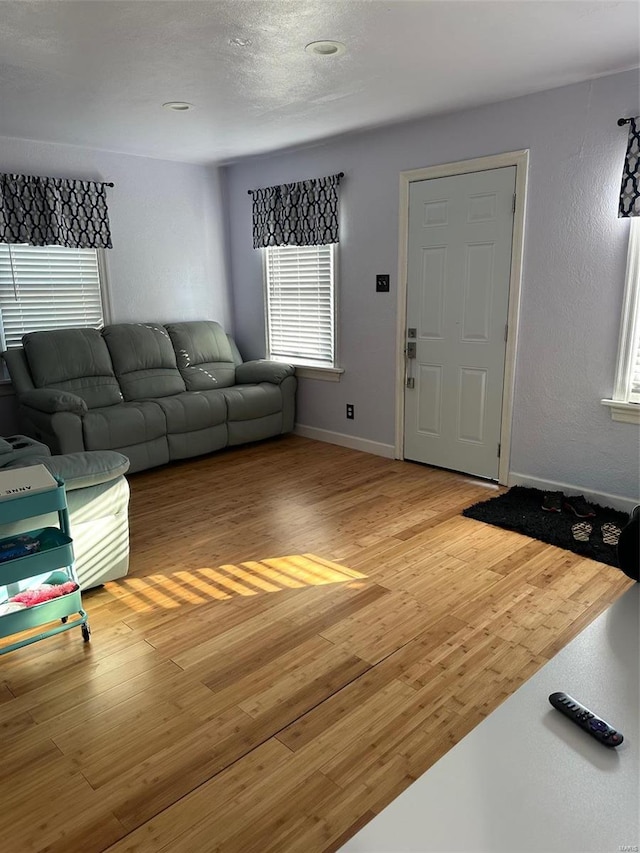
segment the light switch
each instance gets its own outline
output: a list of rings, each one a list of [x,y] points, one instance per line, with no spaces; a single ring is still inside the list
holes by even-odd
[[[387,274],[376,274],[376,292],[389,292],[390,288],[390,276]]]

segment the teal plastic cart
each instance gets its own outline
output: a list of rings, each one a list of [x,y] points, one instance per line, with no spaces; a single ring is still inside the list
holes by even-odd
[[[20,581],[58,570],[64,571],[70,581],[77,583],[73,564],[74,560],[72,539],[69,534],[69,520],[64,483],[56,477],[56,485],[50,489],[5,500],[0,503],[0,515],[3,522],[9,523],[54,512],[58,513],[59,527],[49,527],[28,531],[28,535],[40,541],[40,549],[31,554],[0,562],[0,587],[7,587],[8,597],[16,593]],[[84,642],[90,641],[90,629],[87,614],[82,608],[81,591],[79,587],[74,591],[21,610],[0,616],[0,640],[36,627],[59,622],[37,634],[0,647],[1,655],[66,631],[80,627]],[[6,542],[16,537],[7,537],[0,542]]]

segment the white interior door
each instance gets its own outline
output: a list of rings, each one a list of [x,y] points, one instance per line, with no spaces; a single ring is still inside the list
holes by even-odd
[[[410,183],[409,210],[406,329],[408,357],[405,393],[404,456],[408,459],[497,480],[498,472],[513,229],[516,166],[495,169]]]

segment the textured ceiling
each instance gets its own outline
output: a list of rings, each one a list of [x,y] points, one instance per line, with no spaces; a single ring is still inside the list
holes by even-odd
[[[640,6],[637,0],[594,2],[586,0],[346,0],[211,0],[172,2],[153,0],[90,2],[18,2],[0,1],[0,135],[59,142],[193,162],[227,162],[241,157],[318,140],[344,132],[500,100],[639,66]],[[320,38],[345,42],[346,54],[330,59],[305,54],[304,45]],[[195,109],[187,113],[171,113],[160,106],[171,99],[193,102]],[[250,39],[249,47],[230,45],[230,39]]]

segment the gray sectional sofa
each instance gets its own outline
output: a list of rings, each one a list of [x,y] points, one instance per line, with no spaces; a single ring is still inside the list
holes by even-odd
[[[23,346],[3,352],[18,400],[22,431],[49,446],[53,453],[62,454],[94,450],[115,450],[128,457],[133,472],[291,431],[294,426],[296,382],[293,366],[264,360],[243,362],[235,344],[217,322],[197,321],[162,325],[147,323],[109,325],[102,330],[83,328],[29,333],[23,337]]]

